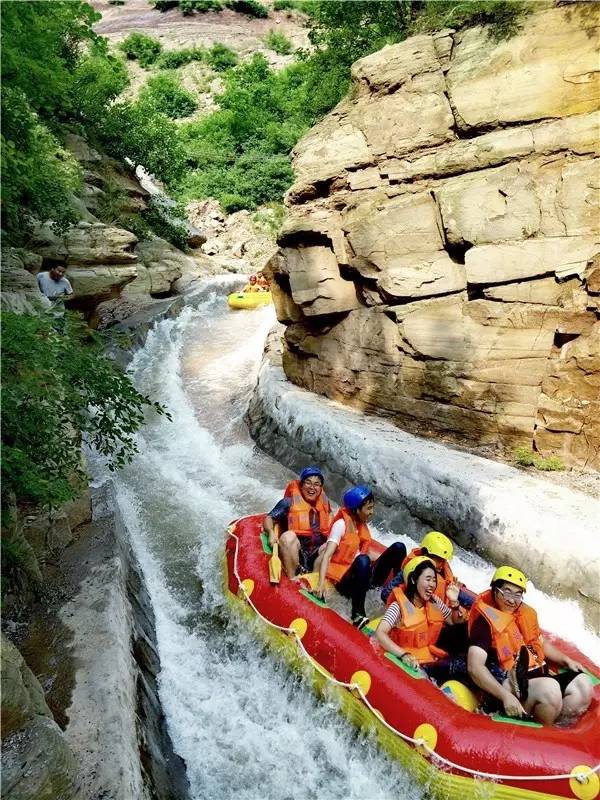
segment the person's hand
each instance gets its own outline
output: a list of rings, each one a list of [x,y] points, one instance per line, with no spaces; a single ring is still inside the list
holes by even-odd
[[[513,695],[511,693],[507,692],[503,699],[504,712],[505,711],[507,717],[521,717],[526,715],[526,713],[518,699]]]
[[[566,668],[575,672],[584,672],[584,668],[583,665],[567,656],[565,656],[564,665]]]
[[[410,653],[406,653],[401,657],[401,661],[407,666],[417,671],[420,667],[419,663],[415,656]]]
[[[455,580],[447,585],[446,590],[446,598],[451,607],[457,603],[460,591],[460,584]]]
[[[313,596],[322,601],[326,600],[325,599],[324,592],[324,588],[320,583],[312,592]]]

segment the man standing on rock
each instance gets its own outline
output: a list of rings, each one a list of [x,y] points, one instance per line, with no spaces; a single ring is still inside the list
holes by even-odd
[[[65,267],[61,265],[55,265],[47,272],[42,272],[38,273],[37,278],[38,286],[41,292],[52,302],[62,299],[66,296],[73,294],[73,290],[69,280],[65,276]]]

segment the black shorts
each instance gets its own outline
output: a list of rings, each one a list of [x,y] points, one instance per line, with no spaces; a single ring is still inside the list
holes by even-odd
[[[300,546],[300,554],[299,566],[297,572],[311,572],[318,554],[319,549],[326,540],[326,537],[320,533],[314,533],[309,536],[297,536]]]
[[[567,669],[556,674],[550,674],[546,666],[531,671],[528,678],[532,679],[540,677],[549,677],[557,681],[561,689],[561,695],[564,696],[566,689],[571,682],[582,673]]]
[[[530,680],[542,677],[548,677],[556,680],[559,684],[561,691],[561,696],[564,696],[566,689],[571,682],[582,673],[567,669],[557,674],[549,674],[547,667],[539,667],[530,671],[528,676]],[[503,705],[501,701],[494,697],[486,694],[482,706],[484,712],[490,714],[499,712],[503,714]]]

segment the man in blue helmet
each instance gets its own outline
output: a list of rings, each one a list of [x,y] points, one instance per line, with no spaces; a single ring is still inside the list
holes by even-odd
[[[406,554],[406,548],[403,543],[397,542],[388,547],[382,554],[372,560],[371,547],[371,534],[367,523],[374,514],[374,498],[369,486],[360,485],[350,489],[343,495],[343,505],[335,515],[326,544],[321,550],[315,564],[315,569],[319,571],[319,582],[314,594],[322,598],[326,579],[332,581],[339,592],[352,600],[351,616],[354,625],[360,628],[368,621],[365,610],[365,599],[367,591],[373,586],[381,586],[391,573],[393,578],[400,570]]]
[[[291,481],[286,488],[284,496],[268,514],[263,523],[263,528],[268,535],[271,546],[278,541],[284,569],[289,578],[294,578],[298,571],[305,572],[311,569],[320,547],[325,542],[331,521],[331,509],[329,501],[323,490],[324,479],[322,471],[317,466],[308,466],[302,470],[298,480]]]

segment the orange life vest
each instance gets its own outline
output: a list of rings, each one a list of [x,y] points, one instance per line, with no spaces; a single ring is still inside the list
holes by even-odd
[[[455,580],[454,575],[448,561],[444,560],[441,572],[436,566],[437,583],[435,593],[442,601],[446,602],[446,588],[448,584]],[[427,554],[419,547],[410,551],[410,552],[403,561],[401,568],[403,570],[410,560],[415,557]],[[432,563],[436,564],[432,559]]]
[[[342,507],[337,512],[332,522],[332,527],[338,520],[343,519],[345,524],[345,531],[336,549],[331,558],[326,575],[328,579],[337,584],[351,565],[358,553],[368,553],[371,541],[371,535],[367,524],[361,522],[357,523],[347,509]]]
[[[406,586],[404,584],[394,588],[392,593],[393,601],[397,602],[400,608],[401,620],[389,633],[390,638],[407,652],[411,653],[420,663],[428,663],[446,655],[446,652],[435,646],[441,632],[444,622],[443,614],[431,599],[421,608],[417,608],[405,595]]]
[[[328,531],[330,526],[331,512],[329,500],[322,490],[314,505],[309,504],[304,498],[301,493],[299,480],[294,480],[287,485],[284,496],[291,499],[291,506],[288,512],[288,529],[295,532],[299,536],[312,536],[313,530],[311,523],[311,512],[318,514],[319,520],[318,530],[325,535]]]
[[[537,615],[534,609],[524,603],[513,613],[500,611],[494,604],[492,589],[489,589],[476,597],[469,616],[468,629],[470,634],[474,623],[480,616],[484,617],[490,626],[492,637],[492,643],[496,652],[499,664],[503,669],[508,670],[512,667],[522,645],[526,645],[529,651],[529,669],[535,669],[544,665],[544,654],[540,636],[540,632]]]

